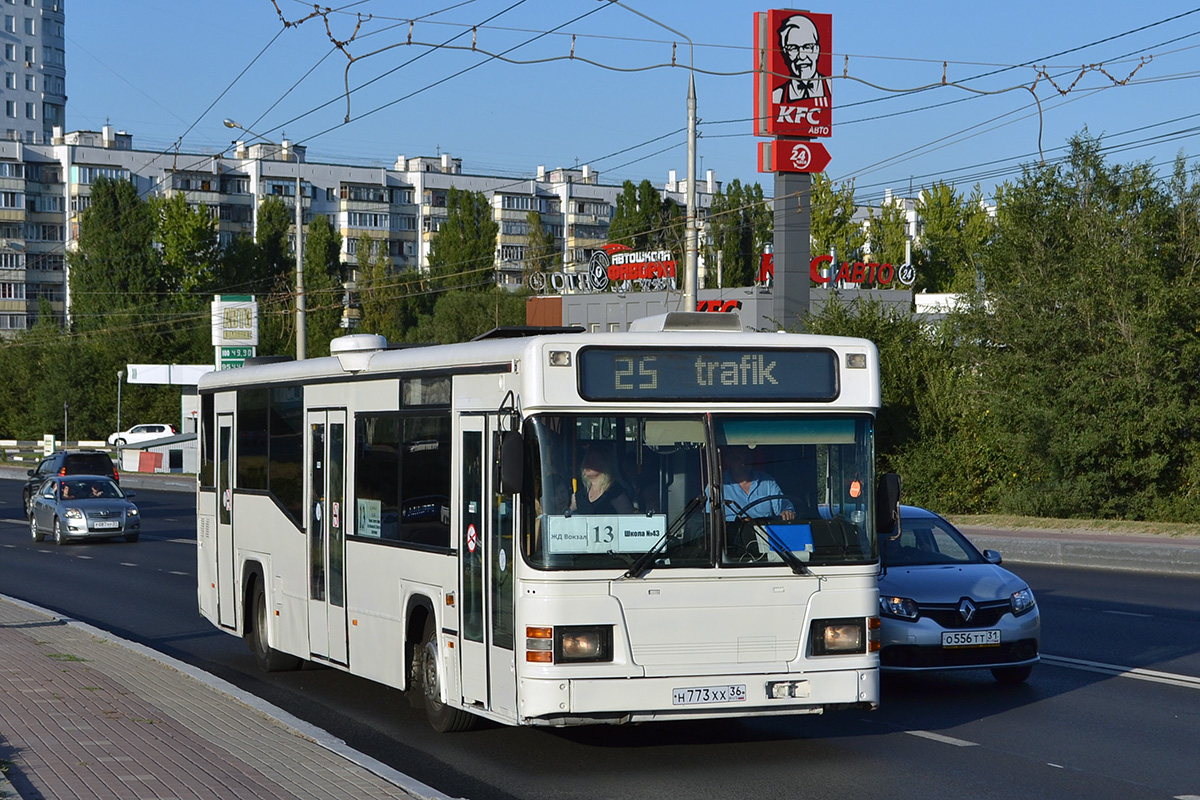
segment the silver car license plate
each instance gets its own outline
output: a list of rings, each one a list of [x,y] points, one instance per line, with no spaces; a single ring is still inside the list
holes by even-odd
[[[682,688],[675,688],[672,692],[674,705],[708,704],[712,703],[741,702],[746,701],[746,685],[729,685]]]
[[[92,528],[97,530],[114,529],[118,529],[120,526],[120,522],[116,520],[104,520],[100,521],[96,521],[92,523]]]
[[[943,631],[942,636],[942,647],[947,648],[992,646],[1001,644],[1001,635],[998,629],[990,630],[960,631]]]

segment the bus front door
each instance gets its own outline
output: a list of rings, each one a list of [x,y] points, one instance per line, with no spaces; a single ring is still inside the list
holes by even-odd
[[[345,537],[345,517],[346,413],[343,409],[308,412],[308,462],[307,511],[309,578],[309,629],[310,651],[314,657],[344,665],[348,665],[347,622],[344,561]]]
[[[494,495],[491,465],[495,460],[495,432],[498,428],[496,416],[460,416],[462,457],[459,505],[460,603],[461,661],[462,689],[465,703],[475,704],[502,715],[515,717],[515,697],[516,687],[513,636],[514,571],[512,541],[512,499]]]

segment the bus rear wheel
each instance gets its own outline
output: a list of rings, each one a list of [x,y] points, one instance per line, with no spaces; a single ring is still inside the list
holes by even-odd
[[[302,664],[302,659],[275,649],[270,646],[268,640],[268,616],[265,592],[260,581],[256,582],[250,609],[252,613],[251,622],[246,626],[245,639],[251,650],[260,669],[265,672],[288,671],[298,669]]]
[[[430,724],[437,732],[445,733],[466,731],[473,727],[476,719],[474,715],[447,705],[439,699],[441,695],[440,676],[438,666],[438,650],[435,621],[432,615],[426,621],[420,647],[415,654],[416,663],[414,671],[421,681],[417,689],[423,694],[425,711]]]

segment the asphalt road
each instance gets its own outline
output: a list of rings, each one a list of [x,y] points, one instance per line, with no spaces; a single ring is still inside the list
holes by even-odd
[[[1011,564],[1033,586],[1043,612],[1045,659],[1025,686],[998,687],[987,672],[885,679],[881,710],[803,717],[551,730],[486,725],[468,734],[436,735],[400,693],[326,668],[268,675],[258,673],[242,641],[214,629],[196,613],[194,513],[188,494],[138,489],[146,524],[140,543],[89,543],[58,547],[30,542],[20,508],[20,482],[0,481],[0,591],[96,625],[208,670],[343,738],[352,746],[450,795],[472,798],[790,798],[865,797],[876,798],[1165,798],[1200,797],[1200,761],[1195,758],[1195,734],[1200,724],[1200,577]]]

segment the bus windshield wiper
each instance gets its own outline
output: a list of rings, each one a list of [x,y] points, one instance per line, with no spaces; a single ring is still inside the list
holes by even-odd
[[[622,577],[627,578],[640,578],[647,572],[660,554],[664,552],[672,539],[679,538],[682,528],[700,502],[706,498],[702,495],[691,500],[680,514],[651,548],[637,558]]]
[[[741,516],[741,521],[750,524],[758,535],[759,533],[762,538],[778,552],[781,558],[796,575],[813,575],[811,571],[794,553],[788,546],[769,530],[769,526],[760,519]],[[726,505],[736,511],[740,510],[730,500],[725,500]]]

